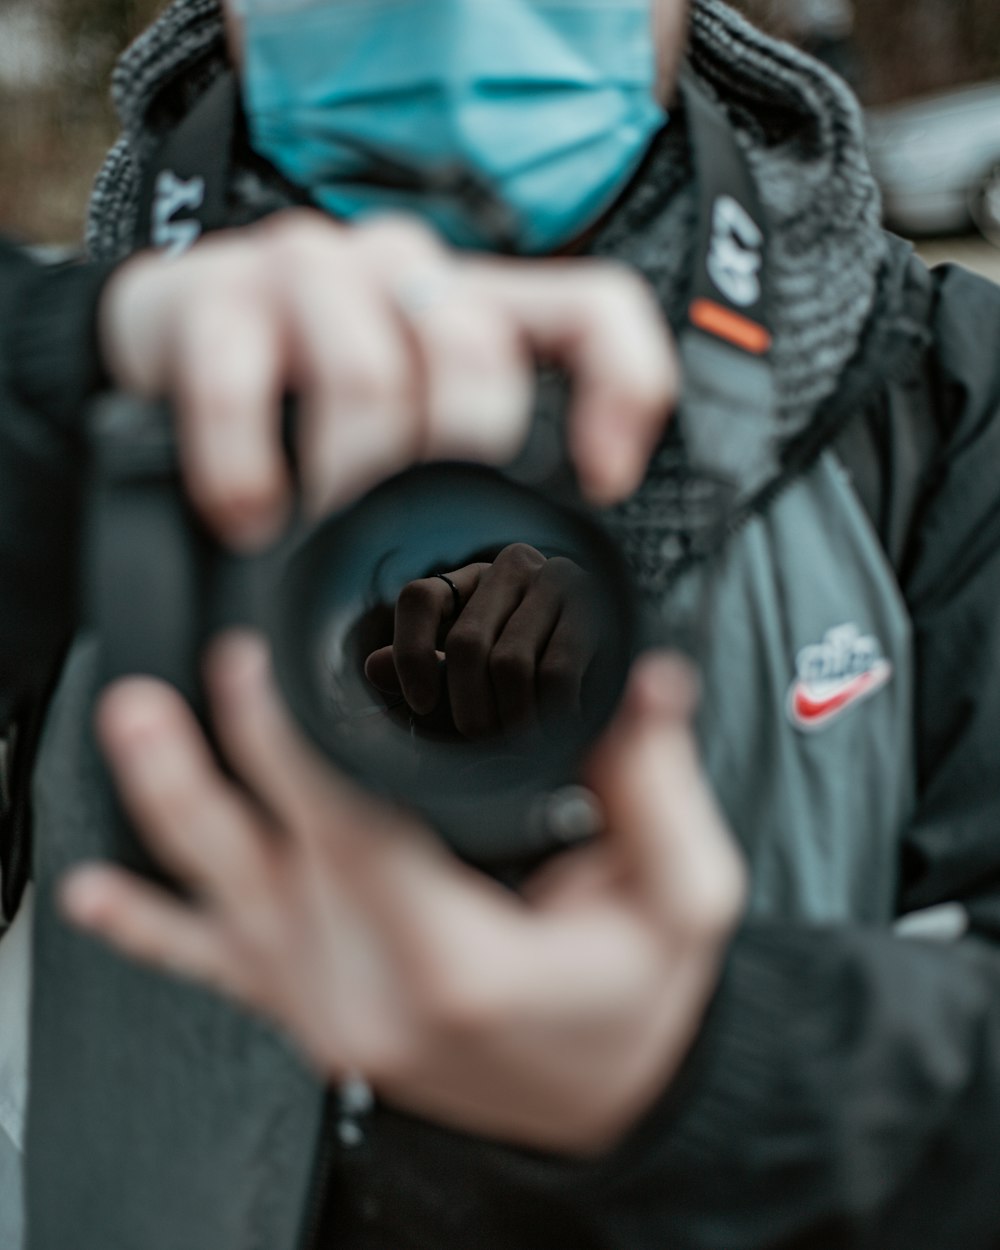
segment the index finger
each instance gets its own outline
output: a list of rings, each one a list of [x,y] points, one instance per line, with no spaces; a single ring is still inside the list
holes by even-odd
[[[491,566],[484,563],[477,563],[449,572],[414,581],[405,586],[397,599],[393,646],[393,660],[403,695],[411,709],[419,715],[427,715],[436,708],[442,693],[442,679],[436,652],[443,631],[460,613],[478,587],[482,573]]]
[[[479,289],[517,322],[537,354],[554,359],[568,369],[574,383],[574,399],[569,428],[569,447],[585,492],[595,503],[610,504],[627,496],[639,486],[650,458],[677,403],[680,389],[680,367],[672,336],[651,289],[639,275],[622,266],[596,261],[519,264],[480,260],[470,271]]]
[[[237,548],[254,549],[277,536],[290,504],[290,482],[280,436],[280,400],[284,363],[278,330],[261,300],[248,301],[220,289],[215,298],[194,306],[177,337],[173,388],[178,407],[178,444],[186,486],[195,506],[212,530]]]

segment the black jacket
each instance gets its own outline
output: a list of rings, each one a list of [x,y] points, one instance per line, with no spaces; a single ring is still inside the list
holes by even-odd
[[[903,328],[913,347],[899,376],[870,375],[856,418],[837,435],[839,449],[894,568],[914,626],[918,658],[916,705],[920,806],[901,847],[900,915],[954,901],[966,908],[972,932],[946,948],[852,925],[824,929],[776,921],[748,923],[737,936],[705,1029],[680,1079],[616,1153],[589,1165],[544,1158],[480,1142],[379,1110],[372,1138],[383,1153],[352,1177],[341,1168],[341,1198],[358,1244],[400,1244],[436,1222],[436,1247],[680,1247],[704,1250],[775,1247],[988,1247],[1000,1243],[1000,1192],[991,1161],[1000,1133],[1000,791],[995,760],[1000,731],[1000,352],[1000,290],[956,269],[936,273],[929,318]],[[76,622],[76,549],[80,511],[80,401],[101,378],[89,320],[104,273],[74,269],[41,279],[22,257],[0,251],[0,564],[0,719],[35,724]],[[450,1211],[428,1212],[423,1196],[441,1182],[456,1197]],[[381,1240],[364,1241],[365,1214],[382,1226]],[[18,868],[7,822],[7,886]]]
[[[27,779],[47,693],[57,676],[59,661],[76,625],[76,589],[83,475],[81,417],[84,400],[104,382],[96,338],[96,308],[111,265],[70,265],[48,270],[12,244],[0,239],[0,578],[4,602],[0,614],[0,738],[17,725],[18,749],[3,753],[3,771],[14,773],[0,789],[15,807],[5,815],[0,850],[2,900],[0,915],[11,917],[27,877]]]
[[[10,243],[0,239],[0,498],[3,507],[2,552],[4,609],[0,625],[0,722],[6,724],[52,675],[51,667],[73,624],[71,589],[75,573],[74,546],[80,486],[80,412],[84,398],[96,389],[103,377],[97,347],[95,321],[98,297],[111,266],[68,265],[48,270]]]

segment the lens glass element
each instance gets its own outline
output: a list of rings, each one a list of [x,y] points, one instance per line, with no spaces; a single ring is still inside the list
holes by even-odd
[[[599,525],[579,510],[561,507],[490,469],[474,465],[439,464],[420,467],[392,479],[309,535],[290,558],[270,612],[277,677],[296,716],[322,749],[369,790],[404,802],[427,816],[460,852],[474,859],[517,858],[537,836],[521,818],[537,796],[573,780],[583,756],[616,707],[635,647],[637,628],[630,578],[617,547]]]

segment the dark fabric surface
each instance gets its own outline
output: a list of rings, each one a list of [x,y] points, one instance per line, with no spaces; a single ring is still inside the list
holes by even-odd
[[[101,265],[46,271],[10,244],[0,242],[0,500],[4,522],[0,529],[0,566],[3,572],[4,609],[0,615],[0,726],[11,719],[20,705],[38,697],[52,679],[54,665],[73,630],[82,476],[80,426],[83,402],[103,378],[94,338],[94,309],[110,267]]]
[[[94,265],[46,269],[11,244],[0,239],[0,594],[0,736],[18,728],[11,762],[13,807],[0,818],[3,914],[12,915],[29,872],[29,778],[47,696],[57,676],[60,659],[76,627],[82,496],[86,470],[81,430],[86,400],[104,381],[94,330],[96,306],[112,266]]]

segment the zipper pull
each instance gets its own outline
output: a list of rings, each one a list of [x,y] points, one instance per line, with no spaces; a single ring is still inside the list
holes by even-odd
[[[341,1083],[337,1092],[337,1104],[334,1127],[337,1139],[345,1156],[361,1161],[369,1155],[369,1143],[368,1124],[375,1105],[374,1093],[370,1085],[359,1075],[351,1075]]]

